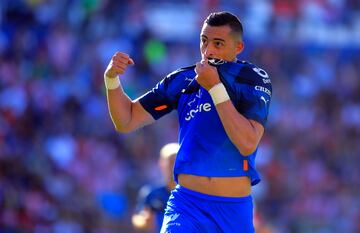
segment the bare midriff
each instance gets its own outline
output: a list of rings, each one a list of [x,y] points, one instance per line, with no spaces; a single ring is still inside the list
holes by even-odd
[[[182,186],[188,189],[201,193],[215,196],[232,197],[242,197],[247,196],[251,194],[251,183],[249,177],[245,176],[239,177],[211,177],[199,176],[187,174],[178,174],[178,183]]]

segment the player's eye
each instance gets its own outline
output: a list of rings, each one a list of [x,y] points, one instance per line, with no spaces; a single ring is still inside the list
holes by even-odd
[[[218,48],[223,46],[225,44],[223,42],[219,41],[215,41],[214,43],[217,48],[218,46]]]

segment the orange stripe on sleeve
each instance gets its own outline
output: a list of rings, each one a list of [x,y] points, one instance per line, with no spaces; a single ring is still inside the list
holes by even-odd
[[[169,106],[165,105],[162,105],[155,108],[156,111],[160,111],[165,109]]]

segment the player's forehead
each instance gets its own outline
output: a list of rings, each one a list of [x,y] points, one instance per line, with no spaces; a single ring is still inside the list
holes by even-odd
[[[200,35],[200,37],[204,37],[211,40],[214,39],[216,39],[229,40],[231,35],[231,29],[228,25],[220,26],[211,26],[206,23],[204,23]]]

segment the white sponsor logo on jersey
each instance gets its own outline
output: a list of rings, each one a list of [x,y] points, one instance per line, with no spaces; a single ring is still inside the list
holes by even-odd
[[[207,112],[211,111],[212,107],[211,109],[211,104],[209,103],[202,103],[204,104],[197,105],[195,109],[192,109],[186,114],[185,119],[186,121],[190,121],[193,117],[194,119],[195,114],[197,114],[199,112]]]
[[[268,89],[264,87],[260,86],[255,86],[255,90],[261,91],[269,95],[270,97],[271,95],[271,91]]]

